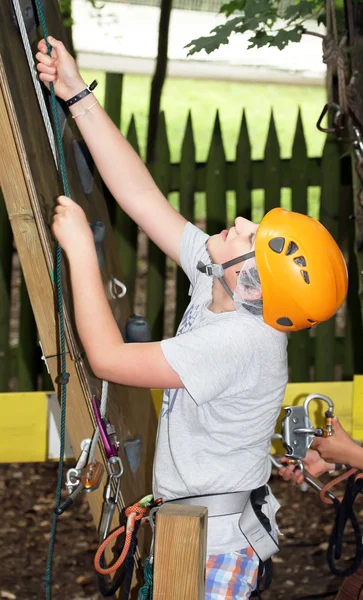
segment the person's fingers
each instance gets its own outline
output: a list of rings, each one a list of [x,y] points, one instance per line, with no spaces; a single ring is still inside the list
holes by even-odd
[[[39,76],[39,78],[41,81],[46,83],[53,82],[56,80],[56,76],[45,73],[40,73]]]
[[[62,206],[70,206],[73,204],[73,200],[70,198],[66,196],[62,195],[63,196],[59,196],[57,199],[58,204]]]
[[[43,54],[42,52],[38,52],[35,56],[36,59],[44,65],[50,66],[54,66],[54,60],[56,60],[47,54]]]
[[[46,43],[44,39],[42,39],[38,42],[38,46],[37,46],[39,50],[42,54],[47,54],[47,47]]]
[[[48,66],[41,63],[38,63],[37,66],[37,70],[41,73],[45,73],[51,75],[56,75],[57,73],[57,69],[54,67]]]

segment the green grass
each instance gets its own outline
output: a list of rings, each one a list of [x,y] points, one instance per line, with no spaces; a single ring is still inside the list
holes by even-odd
[[[164,87],[162,101],[162,108],[165,112],[168,137],[172,161],[178,162],[188,111],[192,114],[197,160],[206,161],[217,108],[219,112],[225,151],[228,160],[233,160],[242,116],[242,110],[246,111],[253,158],[258,159],[263,157],[271,111],[273,111],[282,157],[290,157],[298,111],[300,107],[309,156],[319,156],[322,152],[325,136],[316,129],[316,122],[326,99],[326,90],[322,87],[302,86],[181,79],[168,79]],[[121,130],[126,134],[132,113],[135,117],[141,153],[144,157],[146,139],[148,107],[150,91],[151,78],[146,76],[125,75],[123,85]],[[99,84],[95,91],[98,98],[103,104],[105,89],[105,74],[100,72],[83,71],[83,77],[89,82],[96,78]],[[253,219],[259,221],[263,212],[263,190],[254,190],[253,195]],[[319,189],[309,189],[309,215],[318,217]],[[234,217],[235,193],[230,192],[227,199],[229,220]],[[197,218],[205,214],[203,194],[198,194],[197,207]],[[290,208],[290,190],[282,190],[281,203],[286,208]],[[172,202],[177,207],[177,194],[173,194]]]
[[[197,153],[197,160],[202,161],[206,159],[217,108],[220,113],[222,131],[227,159],[232,160],[235,154],[235,149],[243,108],[246,112],[252,148],[253,158],[262,158],[271,112],[273,108],[281,150],[282,157],[290,157],[298,109],[301,109],[309,156],[320,155],[324,141],[324,135],[316,129],[316,122],[326,99],[326,93],[324,87],[309,87],[267,84],[180,79],[168,79],[163,90],[162,108],[165,112],[172,160],[178,161],[188,112],[191,109]],[[122,131],[126,132],[132,113],[135,116],[140,145],[144,150],[145,144],[151,78],[144,76],[124,75],[124,81],[122,107]],[[103,101],[105,89],[105,76],[103,72],[82,72],[87,81],[97,78],[100,84],[96,90],[99,100]]]

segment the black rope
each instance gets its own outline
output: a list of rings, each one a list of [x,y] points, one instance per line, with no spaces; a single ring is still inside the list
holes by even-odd
[[[131,539],[129,551],[124,562],[114,577],[110,586],[107,585],[105,575],[97,574],[99,590],[104,597],[109,597],[114,595],[122,585],[124,585],[123,594],[123,600],[128,600],[130,593],[134,567],[134,556],[137,546],[137,536],[141,521],[137,521]],[[117,560],[121,554],[125,541],[126,519],[125,516],[123,520],[124,522],[125,528],[124,532],[120,535],[118,543],[115,549],[115,559]],[[105,558],[103,553],[100,558],[100,564],[102,568],[105,568]]]
[[[341,503],[337,499],[334,503],[336,514],[335,522],[329,540],[327,555],[328,564],[331,571],[334,575],[345,577],[351,575],[357,570],[363,559],[363,548],[362,535],[358,520],[354,512],[354,503],[357,495],[363,491],[363,479],[356,480],[356,474],[352,474],[348,480],[345,493]],[[348,522],[352,525],[355,540],[356,552],[349,567],[342,569],[337,567],[336,562],[341,558],[343,538],[345,529]]]

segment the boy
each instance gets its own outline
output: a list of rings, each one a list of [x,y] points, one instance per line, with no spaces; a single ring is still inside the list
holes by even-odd
[[[39,43],[38,68],[42,82],[53,82],[56,95],[67,102],[100,173],[117,202],[164,252],[183,268],[191,282],[191,300],[174,339],[144,344],[124,344],[104,293],[92,235],[84,211],[69,198],[59,197],[52,230],[68,256],[77,329],[93,371],[99,378],[126,385],[165,389],[155,455],[153,493],[167,501],[193,497],[193,504],[209,505],[219,494],[225,504],[209,519],[206,578],[206,600],[247,599],[256,584],[259,559],[242,532],[244,528],[241,523],[250,494],[259,493],[263,511],[271,522],[266,545],[276,536],[275,515],[277,503],[266,486],[270,473],[270,441],[281,406],[287,381],[286,332],[312,326],[332,316],[344,302],[347,286],[346,267],[340,251],[327,231],[313,219],[278,209],[269,212],[259,226],[238,216],[232,229],[210,237],[185,220],[166,200],[156,186],[145,166],[101,108],[81,78],[74,61],[59,41],[49,38],[53,51],[49,58],[44,40]],[[231,510],[229,500],[238,497],[248,498],[239,509]]]

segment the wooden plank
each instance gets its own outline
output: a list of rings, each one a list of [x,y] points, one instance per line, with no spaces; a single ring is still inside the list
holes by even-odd
[[[166,256],[150,239],[148,242],[148,263],[147,286],[147,319],[152,332],[152,339],[156,341],[163,339],[164,323],[164,309],[165,305],[164,301],[166,273]],[[156,183],[166,198],[170,190],[170,154],[164,113],[161,113],[158,122],[158,126],[156,140],[154,150],[154,161],[149,167]]]
[[[290,163],[291,176],[292,210],[306,215],[308,211],[307,197],[308,199],[308,163],[307,150],[303,127],[300,110],[299,110],[292,150],[292,157]],[[310,377],[310,358],[308,349],[309,343],[309,334],[308,330],[302,330],[291,335],[289,341],[288,349],[289,353],[291,372],[291,381],[298,382],[309,381]]]
[[[273,113],[271,110],[271,115],[264,156],[264,180],[263,187],[265,191],[264,211],[265,213],[274,208],[280,206],[281,186],[280,149]]]
[[[207,526],[207,508],[199,506],[168,505],[164,504],[157,513],[156,524],[154,567],[153,600],[204,600],[205,594],[205,573]]]
[[[179,209],[181,214],[189,221],[194,223],[195,211],[194,195],[196,183],[195,146],[191,114],[189,111],[182,147],[180,166],[180,194]],[[183,270],[179,266],[177,269],[177,295],[176,300],[175,331],[181,321],[185,310],[189,302],[189,292],[190,282]]]
[[[339,221],[340,199],[340,155],[339,146],[334,136],[328,135],[323,151],[321,177],[320,221],[328,230],[339,244]],[[315,380],[320,381],[331,381],[335,379],[335,336],[336,318],[334,317],[328,321],[320,324],[317,328],[316,333],[316,347]]]
[[[236,216],[241,216],[247,219],[251,220],[252,211],[251,196],[252,172],[251,147],[245,111],[243,112],[239,136],[237,144],[235,165],[236,179]]]
[[[227,212],[226,193],[227,189],[226,172],[226,161],[221,130],[219,114],[217,111],[206,167],[206,210],[207,214],[206,219],[207,234],[213,235],[226,228],[227,221]]]
[[[58,355],[52,278],[54,247],[49,225],[54,206],[54,198],[62,192],[59,183],[18,30],[13,18],[10,3],[0,3],[0,181],[20,258],[22,267],[45,356]],[[156,417],[149,391],[112,385],[109,390],[108,417],[115,424],[121,444],[120,455],[124,463],[124,473],[119,507],[131,503],[150,492],[156,425]],[[100,394],[100,382],[93,376],[81,354],[81,349],[75,335],[71,306],[70,291],[65,277],[64,286],[67,330],[66,334],[68,355],[67,368],[71,375],[68,391],[68,408],[67,425],[73,448],[79,448],[81,440],[92,434],[94,423],[90,402],[92,394]],[[104,247],[105,265],[102,271],[104,284],[107,289],[113,275],[122,281],[122,273],[116,257],[111,226],[98,174],[94,170],[94,184],[90,193],[84,193],[74,162],[74,124],[70,118],[66,123],[63,139],[72,195],[84,208],[90,223],[99,220],[105,224],[107,233]],[[49,28],[55,36],[66,42],[57,0],[47,0],[47,16]],[[140,466],[133,472],[124,451],[124,443],[137,436],[142,438],[142,450]],[[124,299],[109,301],[116,321],[121,329],[129,315],[128,300]],[[88,496],[95,521],[99,520],[102,490]],[[48,360],[53,382],[58,374],[57,358]]]
[[[12,241],[12,233],[2,192],[0,188],[0,296],[1,300],[0,305],[0,392],[8,391],[10,364],[10,351],[9,340],[10,318],[11,273],[12,267],[13,246]]]

